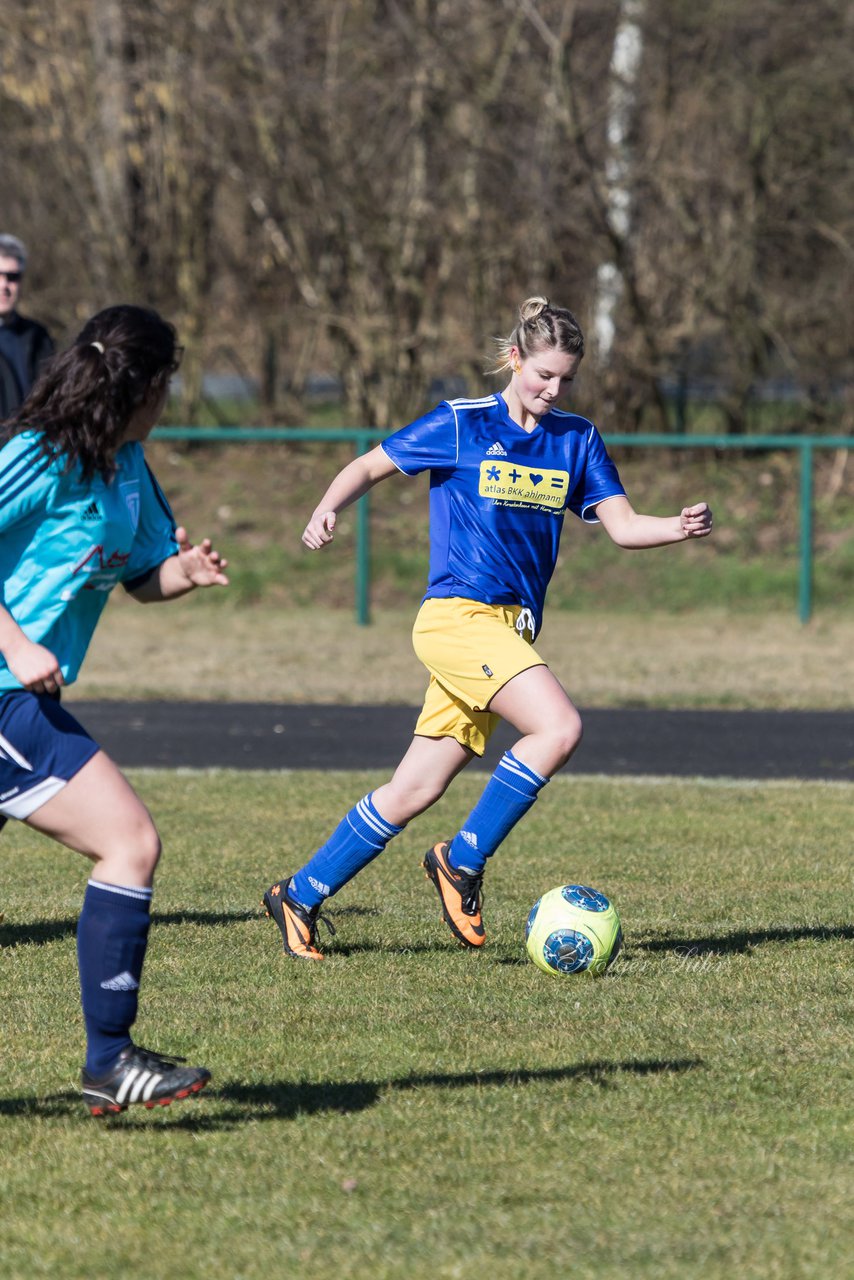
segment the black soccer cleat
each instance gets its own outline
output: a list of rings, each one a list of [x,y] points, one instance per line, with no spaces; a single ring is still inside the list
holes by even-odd
[[[83,1100],[94,1117],[121,1113],[134,1104],[140,1104],[149,1109],[159,1106],[166,1106],[177,1100],[199,1093],[211,1079],[211,1073],[204,1067],[187,1067],[183,1058],[162,1055],[133,1044],[123,1050],[110,1072],[98,1080],[84,1069],[81,1074]]]

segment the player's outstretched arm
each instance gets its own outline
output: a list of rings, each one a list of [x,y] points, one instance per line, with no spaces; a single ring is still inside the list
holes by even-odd
[[[178,552],[164,560],[148,578],[130,593],[142,603],[158,602],[177,598],[198,587],[227,586],[230,582],[224,571],[228,563],[213,547],[209,538],[204,538],[197,545],[191,542],[185,528],[179,525],[175,535],[179,548]]]
[[[359,499],[380,481],[399,471],[382,448],[378,446],[366,454],[359,456],[340,471],[331,484],[313,513],[302,535],[302,542],[311,549],[318,550],[333,540],[338,513]]]
[[[635,512],[626,496],[617,496],[599,503],[596,508],[596,515],[614,542],[625,549],[640,549],[664,545],[707,536],[711,533],[713,524],[712,513],[707,504],[703,502],[684,508],[677,517],[656,517]]]

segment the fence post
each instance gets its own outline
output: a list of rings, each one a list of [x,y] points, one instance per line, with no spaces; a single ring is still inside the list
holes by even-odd
[[[805,441],[801,442],[800,510],[800,559],[799,582],[799,614],[801,623],[805,623],[810,620],[812,609],[813,565],[813,449],[812,442]]]

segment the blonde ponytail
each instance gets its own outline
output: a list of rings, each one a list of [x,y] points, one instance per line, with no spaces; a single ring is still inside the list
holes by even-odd
[[[534,296],[525,300],[521,305],[519,309],[520,320],[524,323],[536,321],[540,316],[549,306],[549,298],[541,296]]]
[[[582,356],[584,352],[584,339],[579,324],[568,309],[552,306],[547,297],[538,295],[527,298],[519,307],[519,320],[508,338],[495,338],[497,362],[488,372],[498,374],[513,368],[510,351],[515,346],[523,359],[544,348],[555,349],[562,352]]]

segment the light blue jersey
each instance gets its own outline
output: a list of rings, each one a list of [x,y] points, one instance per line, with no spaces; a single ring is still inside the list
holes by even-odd
[[[426,598],[464,597],[490,604],[517,604],[532,611],[539,631],[547,587],[556,563],[565,512],[569,510],[584,520],[595,522],[596,503],[625,493],[616,469],[595,426],[583,417],[552,408],[529,433],[513,421],[501,394],[475,399],[448,400],[385,440],[381,446],[393,463],[408,476],[430,469],[430,571]]]
[[[120,581],[130,588],[178,550],[171,509],[146,463],[140,443],[126,443],[116,454],[116,473],[107,484],[99,474],[84,481],[78,467],[66,474],[64,459],[49,460],[42,451],[40,433],[26,430],[0,448],[0,601],[31,640],[43,645],[57,657],[66,685],[75,680],[110,591]],[[0,691],[21,687],[0,655]]]

